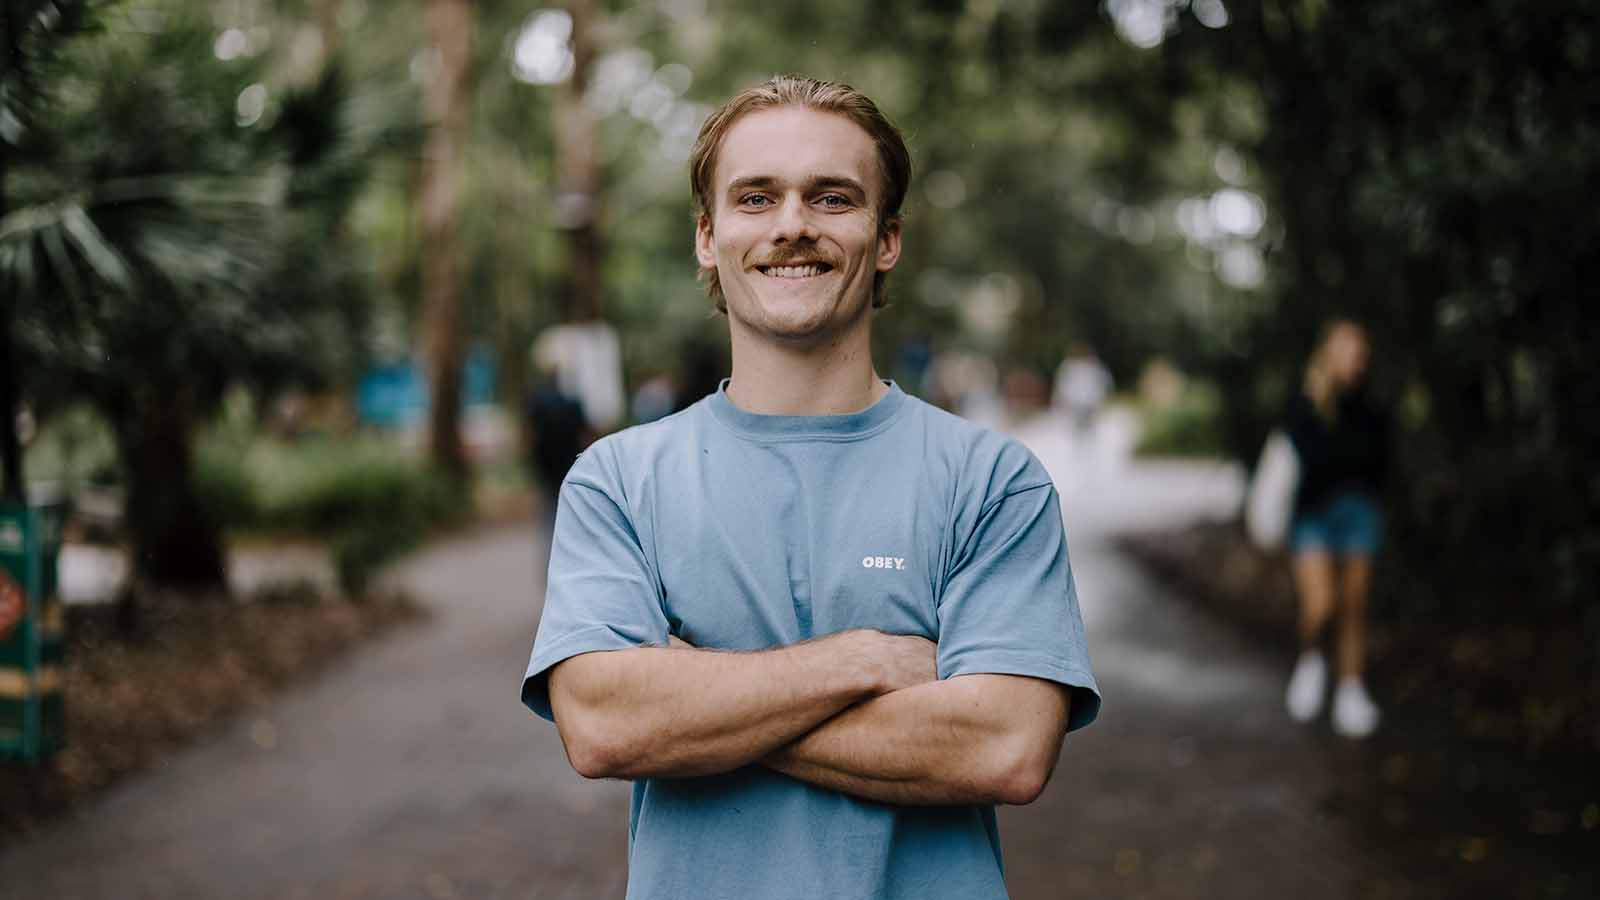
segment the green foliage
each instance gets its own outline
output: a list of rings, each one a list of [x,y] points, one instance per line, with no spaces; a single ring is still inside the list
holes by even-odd
[[[201,398],[203,408],[216,402],[215,389],[241,376],[272,386],[324,380],[360,363],[369,307],[361,252],[338,244],[338,222],[349,209],[375,154],[408,143],[394,100],[348,92],[335,65],[306,89],[277,87],[260,60],[216,58],[213,29],[180,6],[122,6],[108,13],[106,34],[74,42],[66,56],[69,71],[47,93],[56,114],[46,139],[51,152],[12,172],[7,187],[15,208],[0,224],[0,277],[20,299],[18,329],[34,395],[62,389],[89,394],[113,406],[119,394],[141,384],[217,386]]]
[[[209,520],[224,528],[247,527],[261,520],[262,513],[259,487],[244,458],[233,447],[214,443],[201,445],[197,454],[194,480],[201,507],[205,509]]]
[[[54,77],[38,81],[29,108],[50,112],[32,117],[27,152],[0,171],[5,208],[0,209],[0,291],[6,298],[6,326],[15,333],[24,398],[42,413],[84,398],[97,405],[117,434],[137,563],[148,580],[220,581],[220,555],[195,545],[217,543],[189,484],[191,429],[215,410],[225,386],[242,380],[269,392],[285,386],[348,382],[365,359],[371,295],[366,256],[344,238],[341,225],[377,154],[411,144],[395,103],[405,105],[408,91],[363,94],[347,90],[334,63],[306,87],[286,87],[273,80],[269,59],[221,52],[209,18],[184,2],[108,4],[96,11],[102,30],[56,46]],[[204,488],[238,499],[227,479]]]
[[[378,566],[416,547],[433,529],[461,517],[468,501],[452,479],[424,467],[421,463],[358,447],[353,452],[346,447],[315,460],[307,456],[299,478],[287,478],[283,490],[269,494],[264,519],[279,526],[333,535],[336,559],[342,584],[351,592],[358,592]]]
[[[610,4],[591,84],[606,182],[601,204],[609,308],[634,373],[672,368],[684,344],[720,330],[694,278],[682,134],[731,92],[781,70],[847,80],[874,96],[909,135],[919,175],[907,204],[907,244],[876,332],[882,362],[904,341],[973,346],[1046,370],[1072,340],[1087,340],[1124,383],[1158,351],[1219,386],[1219,410],[1193,397],[1152,425],[1151,447],[1197,449],[1217,443],[1250,460],[1294,385],[1319,325],[1334,314],[1361,317],[1374,333],[1377,392],[1404,413],[1393,512],[1396,555],[1443,596],[1471,587],[1480,598],[1516,591],[1557,619],[1577,608],[1600,575],[1600,486],[1591,475],[1600,373],[1589,361],[1586,290],[1600,276],[1590,259],[1600,223],[1585,205],[1597,176],[1595,0],[1552,3],[1227,4],[1227,27],[1201,27],[1196,5],[1173,4],[1160,46],[1137,48],[1108,19],[1112,4],[817,0],[768,8],[714,1],[698,16],[674,4]],[[0,276],[17,304],[28,403],[44,412],[88,396],[113,415],[134,383],[161,398],[188,384],[202,417],[218,386],[242,378],[260,387],[345,384],[371,350],[367,332],[386,329],[388,356],[411,350],[419,247],[414,211],[415,88],[427,75],[426,38],[415,3],[345,4],[342,64],[312,82],[287,79],[287,53],[218,61],[211,45],[224,24],[188,19],[180,2],[118,6],[104,35],[36,44],[36,76],[0,97],[0,128],[16,155],[3,183],[11,214],[0,220]],[[529,9],[512,4],[478,4],[473,114],[461,224],[470,331],[518,362],[536,330],[557,317],[567,266],[554,111],[562,85],[532,85],[513,78],[510,59]],[[1174,226],[1179,204],[1233,186],[1266,198],[1265,226],[1258,235],[1206,244]],[[1265,284],[1231,287],[1214,269],[1229,248],[1266,257]],[[278,37],[306,25],[302,5],[256,6]],[[267,91],[262,118],[240,126],[240,92],[258,83]],[[1008,313],[1010,329],[989,333],[974,314],[987,303]],[[34,13],[88,6],[32,0],[5,7]],[[1488,599],[1451,608],[1497,612]]]
[[[26,450],[26,470],[33,481],[55,483],[69,498],[86,485],[104,485],[114,483],[119,476],[114,435],[105,420],[88,405],[81,403],[60,411],[42,425]]]
[[[310,534],[331,541],[343,586],[357,594],[377,567],[411,550],[436,529],[462,519],[470,502],[462,489],[397,446],[376,440],[307,440],[291,443],[261,440],[240,442],[237,435],[220,434],[202,444],[196,480],[209,515],[233,531]]]
[[[94,0],[7,0],[0,8],[0,165],[41,149],[47,131],[49,83],[60,73],[62,50],[73,39],[93,30],[97,13],[108,4]],[[7,211],[0,201],[0,215]]]
[[[1394,559],[1410,589],[1405,599],[1460,618],[1532,617],[1556,623],[1590,607],[1600,569],[1600,485],[1592,477],[1592,448],[1600,444],[1600,371],[1589,362],[1590,287],[1600,275],[1591,251],[1600,234],[1585,188],[1600,179],[1600,140],[1592,91],[1600,66],[1593,29],[1600,4],[1584,0],[1530,7],[1505,0],[1466,7],[1433,0],[1396,0],[1383,4],[1228,7],[1236,21],[1220,33],[1181,33],[1170,47],[1187,74],[1248,84],[1261,99],[1266,126],[1251,146],[1285,233],[1274,258],[1272,291],[1227,342],[1198,340],[1196,362],[1228,386],[1224,412],[1233,451],[1249,457],[1279,410],[1323,321],[1349,315],[1367,324],[1374,340],[1375,389],[1402,416],[1392,500]],[[1600,616],[1589,613],[1591,634],[1600,636]]]
[[[1147,410],[1144,420],[1144,430],[1135,451],[1139,456],[1174,456],[1214,458],[1225,453],[1221,421],[1222,395],[1214,384],[1190,379],[1175,402],[1168,406]]]

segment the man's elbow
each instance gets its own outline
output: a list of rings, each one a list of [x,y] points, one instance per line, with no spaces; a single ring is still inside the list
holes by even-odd
[[[569,697],[558,697],[553,694],[552,699],[556,722],[569,763],[578,774],[587,779],[624,778],[628,759],[627,742],[603,713],[582,706]]]
[[[587,779],[597,779],[614,778],[619,768],[615,753],[603,744],[582,740],[567,738],[564,742],[569,763],[577,774]]]
[[[1031,804],[1042,794],[1052,774],[1059,751],[1059,742],[1011,735],[996,755],[996,764],[991,772],[990,789],[998,803],[1021,806]]]
[[[1048,767],[1026,764],[1012,766],[999,775],[994,786],[995,799],[1002,804],[1019,806],[1031,804],[1041,795],[1049,779],[1050,771]]]

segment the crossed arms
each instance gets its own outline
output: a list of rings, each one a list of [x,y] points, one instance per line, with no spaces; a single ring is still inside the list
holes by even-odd
[[[881,802],[906,805],[1031,803],[1043,789],[1054,767],[1067,727],[1070,699],[1067,687],[1024,676],[977,674],[937,680],[933,642],[861,629],[766,651],[739,653],[700,650],[682,644],[580,654],[552,668],[549,681],[551,705],[571,763],[580,774],[592,778],[684,777],[717,774],[756,763],[822,787]]]

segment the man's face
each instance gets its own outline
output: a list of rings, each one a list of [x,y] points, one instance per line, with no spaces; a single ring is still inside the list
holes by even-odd
[[[723,137],[713,176],[711,209],[698,221],[696,254],[702,268],[716,267],[733,327],[789,342],[807,344],[821,341],[867,319],[875,275],[893,268],[901,251],[898,224],[880,230],[877,212],[883,191],[875,147],[865,131],[845,117],[798,107],[782,107],[746,114]]]

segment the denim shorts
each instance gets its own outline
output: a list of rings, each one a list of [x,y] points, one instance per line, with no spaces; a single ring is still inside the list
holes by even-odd
[[[1298,515],[1291,524],[1290,547],[1295,552],[1322,550],[1338,555],[1374,555],[1379,548],[1383,524],[1383,515],[1376,500],[1368,494],[1355,491],[1346,491],[1336,494],[1314,511]]]

